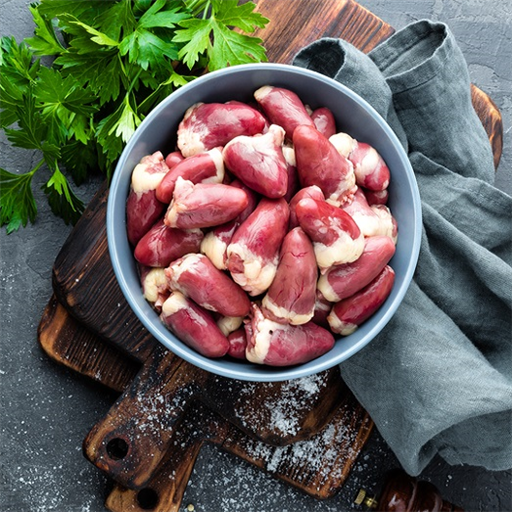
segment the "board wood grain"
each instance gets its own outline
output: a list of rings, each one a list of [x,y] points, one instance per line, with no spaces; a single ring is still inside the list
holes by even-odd
[[[138,435],[150,438],[167,436],[169,441],[161,462],[155,466],[142,460],[142,467],[146,467],[148,478],[137,489],[125,487],[118,480],[107,498],[107,508],[113,511],[143,511],[152,503],[152,510],[164,512],[179,510],[183,494],[198,454],[204,443],[212,443],[285,482],[318,499],[330,498],[337,493],[348,476],[351,468],[372,431],[373,423],[367,413],[346,388],[336,395],[336,406],[325,426],[301,441],[283,446],[274,446],[246,433],[235,424],[242,419],[255,424],[267,421],[269,412],[282,418],[286,429],[294,430],[298,427],[296,414],[290,414],[300,401],[315,397],[308,387],[322,383],[322,379],[317,377],[301,388],[300,382],[290,383],[284,395],[270,396],[267,390],[256,391],[252,403],[247,395],[252,395],[255,388],[251,387],[237,399],[245,405],[236,414],[239,420],[229,421],[209,406],[218,407],[218,403],[212,402],[208,406],[201,400],[191,400],[184,411],[170,402],[167,393],[143,395],[132,420],[132,429],[119,429],[106,439],[106,447],[114,440],[110,456],[107,450],[102,455],[104,460],[118,461],[130,456],[132,438]],[[120,393],[130,393],[134,388],[132,380],[140,385],[151,386],[138,370],[140,366],[114,347],[110,346],[75,319],[52,297],[47,305],[39,326],[39,342],[43,350],[56,362]],[[160,411],[167,412],[169,405],[175,418],[177,409],[183,412],[178,425]],[[88,365],[83,361],[72,347],[80,347],[80,353],[87,353]],[[126,454],[121,451],[120,440],[126,443]],[[88,436],[98,435],[96,426]],[[89,372],[90,367],[103,369],[96,372]],[[267,400],[267,407],[261,407],[261,400]],[[324,415],[313,407],[313,414]],[[116,414],[108,415],[117,423]],[[330,383],[326,382],[327,389],[332,389]]]
[[[159,345],[150,354],[141,366],[114,347],[105,342],[70,315],[54,296],[48,304],[39,326],[39,341],[42,347],[54,360],[123,393],[104,418],[97,422],[84,441],[84,453],[90,461],[126,487],[143,488],[165,455],[172,441],[172,433],[179,425],[191,401],[200,401],[249,436],[275,446],[283,446],[310,438],[325,426],[336,413],[349,392],[336,369],[323,372],[311,378],[275,383],[250,383],[223,378],[204,371],[187,363]],[[113,440],[122,441],[129,450],[122,458],[111,457],[109,451]],[[76,357],[77,351],[87,357]]]

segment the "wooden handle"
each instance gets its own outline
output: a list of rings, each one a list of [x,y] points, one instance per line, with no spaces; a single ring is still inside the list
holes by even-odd
[[[408,476],[403,470],[397,470],[390,473],[386,480],[385,486],[378,500],[379,505],[378,510],[384,512],[465,512],[461,508],[443,500],[439,491],[433,484],[423,481],[419,481],[415,478]]]
[[[207,374],[192,367],[176,356],[162,348],[158,348],[153,352],[132,384],[123,394],[101,421],[95,425],[84,441],[84,454],[91,462],[125,487],[141,490],[158,467],[170,445],[175,426],[181,421],[185,409],[204,382]]]
[[[106,507],[113,512],[143,512],[149,510],[156,512],[179,512],[184,492],[197,457],[203,444],[201,440],[197,439],[178,450],[173,450],[172,455],[165,465],[165,470],[159,472],[146,486],[139,490],[130,489],[116,483],[105,503]]]
[[[106,507],[113,512],[142,512],[147,509],[156,512],[179,512],[182,501],[183,495],[196,460],[201,448],[205,441],[220,445],[234,431],[234,427],[199,403],[195,403],[188,409],[183,421],[174,436],[173,441],[158,471],[147,483],[144,488],[138,490],[128,489],[118,484],[114,486],[105,503]]]

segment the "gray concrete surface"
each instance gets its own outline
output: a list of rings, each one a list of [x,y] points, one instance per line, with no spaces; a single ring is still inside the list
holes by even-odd
[[[57,366],[47,359],[37,346],[36,329],[44,307],[51,293],[51,266],[71,228],[52,215],[39,189],[44,180],[40,176],[33,186],[41,208],[36,224],[9,236],[2,230],[0,237],[0,376],[1,380],[0,447],[0,512],[102,512],[110,483],[81,454],[81,443],[90,428],[109,408],[116,396],[96,385]],[[467,60],[473,82],[492,97],[503,114],[505,138],[503,157],[496,178],[497,186],[512,194],[512,142],[510,134],[512,123],[512,8],[509,0],[360,0],[362,4],[397,29],[416,19],[429,18],[447,22],[456,36]],[[344,489],[335,499],[319,503],[231,456],[222,453],[214,447],[207,447],[202,451],[190,480],[183,504],[193,503],[196,511],[206,512],[335,511],[349,510],[358,487],[375,488],[385,472],[399,464],[376,432],[359,459]],[[421,476],[438,486],[446,498],[470,511],[512,512],[511,489],[512,472],[491,472],[475,467],[450,467],[437,458]],[[32,34],[31,16],[28,10],[29,0],[2,0],[0,7],[0,35],[15,35],[19,40]],[[2,133],[0,140],[1,166],[9,170],[25,171],[38,155],[10,147]],[[86,202],[93,196],[103,178],[98,177],[78,190]]]

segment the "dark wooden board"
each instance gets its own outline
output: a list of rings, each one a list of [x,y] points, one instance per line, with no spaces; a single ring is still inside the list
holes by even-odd
[[[116,280],[109,257],[106,233],[106,207],[108,196],[108,187],[106,181],[88,206],[63,246],[54,263],[52,277],[54,291],[60,303],[76,318],[105,340],[115,345],[128,355],[138,361],[143,362],[159,344],[145,328],[130,309]]]
[[[123,393],[111,410],[93,429],[84,443],[84,450],[88,457],[119,483],[107,501],[111,510],[136,510],[139,493],[148,485],[157,486],[168,504],[181,499],[179,489],[185,486],[195,458],[203,442],[214,442],[264,469],[265,465],[248,456],[243,442],[272,443],[276,445],[311,441],[338,417],[343,384],[335,370],[327,372],[326,389],[318,393],[311,407],[299,401],[297,427],[293,434],[279,432],[264,414],[248,421],[247,415],[233,397],[253,396],[253,405],[261,404],[270,397],[278,399],[288,392],[294,397],[298,393],[283,383],[255,388],[246,383],[237,383],[212,377],[165,351],[145,329],[129,308],[115,280],[108,254],[105,227],[105,215],[108,192],[106,183],[92,201],[56,259],[53,271],[53,282],[56,298],[51,300],[40,325],[41,346],[53,359],[118,391]],[[272,20],[267,28],[255,33],[264,39],[270,61],[290,63],[293,56],[301,47],[323,36],[342,37],[366,53],[393,33],[394,29],[352,0],[308,0],[294,3],[258,0],[258,10]],[[190,444],[185,455],[182,472],[166,485],[158,483],[170,460],[180,460],[180,456],[172,454],[172,441],[176,435],[185,435],[190,408],[195,408],[199,418],[207,418],[201,428],[204,436]],[[473,105],[489,136],[497,165],[501,156],[502,140],[502,125],[499,111],[486,94],[472,86]],[[347,472],[371,429],[371,420],[363,419],[365,412],[355,409],[341,419],[350,427],[348,432],[359,440],[352,448],[352,455],[345,467]],[[154,407],[155,435],[137,435],[136,422],[148,417],[147,403],[157,404],[161,397],[169,403],[186,397],[184,406],[168,416],[165,407]],[[112,439],[122,439],[125,435],[133,458],[127,454],[116,461],[106,461],[105,449]],[[208,426],[213,416],[218,427],[220,421],[230,431],[237,432],[228,441],[209,436]],[[344,481],[343,473],[339,479],[322,487],[317,497],[326,497]],[[293,473],[284,479],[303,489],[305,483],[294,478]],[[151,463],[140,464],[146,453],[154,453]],[[264,444],[270,450],[291,450],[295,444],[281,449]],[[344,441],[337,439],[341,451]],[[265,411],[261,406],[250,410]]]
[[[142,462],[147,469],[148,479],[131,489],[116,483],[107,500],[107,507],[114,511],[143,511],[148,499],[156,499],[155,511],[173,511],[179,509],[183,493],[201,446],[206,442],[212,443],[316,498],[323,499],[333,496],[341,488],[358,454],[372,431],[373,422],[348,390],[338,395],[335,409],[325,427],[302,441],[286,446],[278,447],[267,444],[249,435],[199,400],[192,400],[184,410],[174,404],[169,408],[169,395],[163,389],[159,394],[141,395],[131,424],[103,439],[106,447],[114,439],[113,447],[118,446],[121,438],[128,448],[127,455],[122,457],[118,450],[105,450],[97,465],[107,464],[106,473],[112,474],[108,464],[123,460],[129,455],[133,439],[140,435],[152,439],[167,436],[168,442],[160,464],[150,468]],[[38,339],[44,351],[58,363],[80,373],[118,392],[133,393],[133,380],[145,386],[144,372],[137,374],[139,366],[115,347],[110,346],[75,319],[52,297],[47,306],[39,326]],[[268,408],[262,408],[246,394],[242,396],[245,405],[238,416],[252,422],[269,421],[265,416],[268,410],[277,411],[288,429],[297,427],[297,418],[292,407],[300,398],[300,381],[289,383],[286,395],[274,396]],[[164,411],[173,414],[182,413],[181,422],[173,428]],[[89,353],[89,364],[85,365],[77,356],[73,346]],[[306,381],[308,386],[316,386],[323,381],[318,377]],[[90,449],[94,444],[84,442],[84,450]],[[109,414],[109,418],[117,422],[117,414]],[[100,370],[94,372],[88,371],[92,367]],[[89,435],[95,436],[96,426]],[[256,391],[257,401],[262,395]],[[63,336],[68,340],[62,344]]]
[[[190,408],[189,413],[185,418],[175,439],[178,448],[169,451],[161,467],[144,489],[138,490],[128,489],[118,485],[113,490],[107,499],[107,507],[114,512],[141,511],[141,498],[149,493],[155,493],[159,500],[155,511],[172,512],[179,510],[183,492],[201,447],[206,442],[212,443],[265,471],[273,477],[283,481],[318,499],[325,499],[334,496],[342,486],[353,464],[353,452],[359,453],[369,433],[367,427],[372,421],[354,413],[352,403],[341,409],[325,428],[309,440],[282,448],[276,448],[250,438],[207,408],[198,403]]]
[[[95,425],[84,442],[84,451],[87,458],[117,481],[129,487],[140,488],[144,486],[165,456],[171,444],[174,430],[178,428],[191,402],[199,400],[239,429],[252,437],[275,446],[281,446],[310,438],[318,432],[335,416],[351,394],[342,381],[337,370],[323,372],[313,377],[280,383],[250,383],[222,378],[196,368],[159,346],[149,355],[137,374],[139,366],[113,346],[106,343],[70,315],[53,297],[47,306],[39,327],[39,341],[43,349],[55,360],[123,393],[104,418]],[[114,439],[122,439],[130,449],[124,458],[116,459],[109,456],[109,444]],[[72,345],[89,354],[87,364],[77,361]],[[113,375],[109,375],[108,364],[113,369]]]
[[[52,296],[44,311],[38,327],[38,341],[41,347],[48,356],[56,362],[98,382],[117,392],[121,392],[133,381],[140,369],[141,364],[134,361],[114,346],[106,342],[72,317],[67,309],[62,306],[56,296]]]

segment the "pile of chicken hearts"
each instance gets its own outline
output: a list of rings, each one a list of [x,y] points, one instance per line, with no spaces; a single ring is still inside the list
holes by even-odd
[[[390,174],[385,162],[373,147],[337,130],[332,112],[325,107],[311,111],[292,90],[265,85],[254,92],[254,107],[234,100],[224,103],[196,103],[188,109],[178,127],[177,149],[165,158],[160,151],[144,157],[133,171],[126,212],[128,237],[139,265],[143,293],[168,328],[186,344],[207,357],[217,358],[225,356],[273,366],[287,366],[307,362],[329,351],[335,343],[333,333],[348,336],[383,304],[393,286],[394,272],[388,263],[394,253],[397,239],[397,224],[386,204]]]

